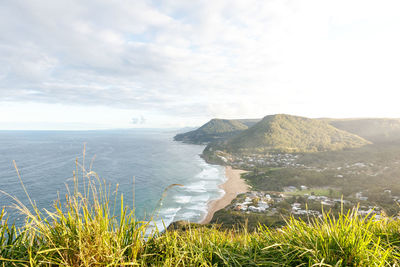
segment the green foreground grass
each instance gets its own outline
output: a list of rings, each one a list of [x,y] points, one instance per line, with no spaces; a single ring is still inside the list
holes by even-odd
[[[373,216],[363,218],[357,215],[357,210],[339,215],[336,219],[326,213],[322,218],[311,218],[307,221],[289,219],[286,226],[276,229],[260,226],[253,232],[247,232],[245,226],[241,229],[221,230],[216,226],[199,226],[181,230],[168,230],[162,233],[155,231],[149,235],[150,223],[136,220],[134,212],[124,208],[117,212],[113,208],[116,201],[121,201],[120,206],[124,207],[123,198],[114,196],[111,201],[110,190],[92,171],[85,172],[80,181],[76,178],[74,191],[67,195],[65,201],[55,201],[54,212],[38,210],[32,201],[29,209],[15,198],[16,208],[26,216],[26,224],[18,229],[4,218],[4,209],[0,216],[2,223],[0,227],[0,258],[1,266],[122,266],[126,265],[147,266],[398,266],[400,259],[400,222],[389,218],[374,220]]]

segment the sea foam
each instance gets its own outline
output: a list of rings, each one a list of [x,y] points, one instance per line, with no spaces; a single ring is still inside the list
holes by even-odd
[[[222,184],[226,181],[224,167],[207,164],[204,160],[199,157],[196,162],[200,169],[198,173],[191,177],[188,177],[187,182],[182,187],[177,190],[165,206],[175,207],[168,212],[164,211],[159,216],[164,219],[164,223],[170,223],[179,220],[185,220],[195,222],[200,222],[208,212],[208,203],[212,200],[221,198],[226,192],[218,186]]]

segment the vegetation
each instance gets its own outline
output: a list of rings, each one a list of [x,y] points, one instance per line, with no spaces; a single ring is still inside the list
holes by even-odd
[[[258,212],[236,211],[235,202],[245,202],[238,197],[223,211],[215,213],[213,221],[221,223],[228,227],[243,224],[248,220],[248,226],[251,230],[256,226],[258,221],[269,226],[274,226],[285,223],[281,215],[293,214],[292,203],[301,203],[303,211],[306,206],[309,210],[321,212],[321,199],[310,200],[310,196],[326,196],[331,206],[325,208],[335,215],[341,212],[341,207],[337,200],[342,198],[346,201],[345,210],[351,209],[359,203],[362,213],[374,207],[377,213],[398,217],[400,213],[400,185],[398,179],[400,171],[400,142],[391,142],[368,145],[355,149],[312,153],[251,155],[235,158],[227,164],[235,166],[238,161],[243,163],[236,165],[249,171],[241,176],[251,185],[252,190],[264,194],[284,194],[281,203],[273,204],[264,212]],[[298,188],[294,191],[289,191],[289,187]],[[270,211],[276,209],[276,214]]]
[[[126,264],[127,259],[131,259],[130,264],[135,264],[138,253],[142,250],[145,239],[145,234],[148,227],[148,222],[137,221],[133,212],[124,207],[123,196],[119,200],[122,209],[116,213],[117,189],[114,199],[110,199],[111,190],[93,171],[87,171],[77,163],[83,171],[81,180],[74,172],[74,189],[66,197],[65,201],[57,200],[54,205],[54,213],[47,210],[41,212],[27,194],[31,207],[30,209],[17,199],[13,198],[15,202],[15,209],[25,215],[25,223],[19,230],[5,218],[5,210],[1,211],[0,220],[2,224],[0,228],[0,260],[3,266],[83,266],[106,265],[114,266]]]
[[[252,121],[223,121],[217,120],[201,130],[214,140],[220,141],[231,135],[226,147],[235,151],[253,151],[253,145],[261,143],[263,151],[272,145],[276,148],[293,151],[293,147],[308,151],[334,150],[315,153],[300,153],[290,156],[282,155],[275,157],[264,153],[265,160],[257,154],[245,168],[250,171],[244,176],[254,189],[265,195],[265,191],[274,191],[278,196],[285,186],[308,186],[305,190],[289,192],[279,201],[269,203],[269,214],[236,211],[232,209],[224,209],[216,212],[211,225],[175,224],[164,232],[159,231],[151,223],[137,220],[134,210],[127,208],[122,196],[112,190],[93,172],[78,164],[80,173],[74,175],[74,189],[62,200],[55,201],[53,211],[40,211],[32,200],[29,208],[14,198],[17,210],[25,215],[25,224],[18,228],[9,222],[4,209],[0,212],[0,266],[123,266],[127,265],[146,266],[400,266],[400,220],[396,219],[400,209],[393,200],[395,196],[400,196],[400,187],[397,180],[400,169],[400,143],[390,133],[375,141],[380,144],[367,145],[365,140],[329,125],[323,120],[313,120],[285,115],[267,116],[251,128]],[[361,208],[353,208],[354,204],[335,204],[326,209],[320,203],[311,201],[306,196],[329,196],[337,198],[343,196],[353,199],[359,190],[369,199],[363,203],[368,207],[378,205],[383,209],[379,217],[372,213],[360,216]],[[304,215],[295,216],[289,212],[295,203],[319,212],[322,216]],[[205,149],[219,161],[229,160],[225,154],[217,155],[210,148],[224,148],[224,142],[220,142]],[[256,164],[270,164],[273,158],[275,167]],[[185,140],[200,141],[204,136]],[[231,158],[244,162],[244,158]],[[252,199],[252,206],[259,200]],[[236,148],[231,139],[238,142]],[[345,149],[353,146],[357,149]]]
[[[331,119],[327,120],[330,124],[339,129],[355,134],[375,143],[391,142],[400,140],[400,119]]]
[[[304,207],[308,207],[310,213],[322,212],[321,200],[328,206],[331,212],[336,215],[342,211],[338,201],[342,196],[347,204],[343,207],[348,210],[360,203],[362,214],[376,206],[376,215],[385,214],[396,217],[400,211],[400,186],[397,179],[400,172],[400,142],[398,133],[399,121],[395,119],[350,119],[342,120],[320,119],[310,119],[286,115],[274,115],[266,117],[254,126],[223,142],[209,144],[202,153],[207,162],[231,166],[249,171],[244,177],[254,190],[260,194],[284,193],[279,203],[268,202],[269,207],[258,210],[256,204],[243,204],[247,201],[236,198],[232,204],[214,215],[212,223],[222,223],[224,228],[236,227],[247,223],[248,229],[255,229],[258,223],[274,227],[285,224],[282,215],[293,215],[304,219],[308,213]],[[375,142],[372,144],[362,138],[336,128],[331,125],[369,138]],[[286,187],[298,188],[303,187],[310,189],[284,192]],[[365,143],[365,145],[352,147],[348,140]],[[345,140],[340,145],[329,143],[333,135],[335,140]],[[302,205],[299,212],[293,207],[295,203]],[[316,147],[320,140],[325,151]],[[327,199],[315,198],[309,196],[325,196]],[[321,138],[325,135],[331,136],[328,138]],[[342,149],[336,149],[342,145]]]
[[[370,142],[377,143],[386,143],[400,140],[400,119],[310,119],[289,115],[279,114],[267,116],[262,120],[258,119],[244,119],[232,120],[214,119],[204,125],[198,129],[190,132],[176,135],[174,140],[198,144],[211,143],[217,149],[228,150],[232,152],[255,152],[276,151],[293,153],[294,152],[309,152],[339,150],[349,148],[360,147]],[[229,140],[228,144],[223,144],[225,140]]]
[[[312,119],[282,114],[267,116],[257,124],[233,138],[229,139],[224,147],[227,151],[234,152],[251,153],[256,152],[263,153],[267,151],[274,151],[294,153],[299,152],[312,152],[338,150],[360,147],[369,143],[369,142],[360,137],[338,129],[321,120]]]
[[[176,135],[173,140],[180,141],[191,143],[200,144],[219,141],[229,138],[248,128],[248,125],[252,125],[252,120],[234,120],[216,119],[212,119],[212,120],[200,127],[199,129],[185,133]]]
[[[252,168],[252,172],[245,177],[255,189],[268,191],[273,190],[281,191],[284,186],[294,185],[295,186],[306,185],[310,187],[315,186],[329,186],[340,189],[343,194],[347,196],[356,192],[367,190],[370,192],[391,189],[393,195],[400,195],[400,186],[398,180],[398,176],[400,172],[400,144],[393,143],[389,145],[370,145],[355,150],[335,151],[319,153],[309,153],[301,155],[296,162],[300,164],[305,164],[307,168],[282,167],[280,168],[258,167]],[[356,166],[354,165],[362,162],[363,166]]]
[[[289,217],[282,214],[267,215],[262,213],[256,213],[252,212],[246,213],[225,208],[218,211],[214,214],[213,218],[210,223],[217,225],[221,229],[227,230],[245,228],[246,230],[251,232],[256,230],[261,225],[269,227],[273,229],[286,225],[286,220]]]
[[[219,119],[213,119],[208,122],[199,128],[195,130],[186,133],[178,134],[173,139],[177,141],[182,141],[188,143],[196,144],[213,143],[217,143],[225,140],[234,136],[243,131],[256,124],[261,119],[239,119],[235,120]]]
[[[398,222],[387,220],[374,221],[373,218],[363,219],[357,216],[355,211],[335,219],[326,214],[322,219],[314,219],[310,218],[307,222],[290,218],[286,225],[279,229],[271,229],[267,227],[261,226],[254,232],[228,230],[222,231],[215,228],[200,228],[190,229],[183,232],[168,232],[156,239],[152,240],[154,258],[154,262],[170,265],[173,260],[173,265],[206,266],[292,266],[381,266],[398,264],[397,238]],[[166,251],[164,256],[159,256],[159,251]],[[165,258],[171,260],[166,263]]]
[[[46,219],[37,209],[32,213],[26,210],[27,220],[24,227],[17,229],[4,220],[0,229],[0,258],[2,266],[49,266],[53,265],[70,266],[122,266],[127,265],[150,266],[322,266],[392,266],[400,264],[399,246],[400,238],[399,234],[400,222],[386,218],[375,221],[373,217],[363,218],[358,216],[356,210],[340,216],[336,219],[325,213],[322,218],[310,218],[306,221],[291,218],[279,229],[260,226],[254,231],[249,233],[245,228],[222,230],[216,226],[206,227],[199,226],[191,228],[189,224],[185,230],[170,230],[145,236],[150,227],[148,223],[135,221],[133,213],[122,210],[119,222],[111,213],[108,199],[97,195],[95,187],[91,186],[92,202],[77,192],[68,197],[63,210],[59,201],[55,206],[58,210],[54,213],[49,213]],[[4,219],[4,212],[1,212],[0,219]]]
[[[261,120],[262,119],[237,119],[238,122],[239,120],[239,122],[244,124],[245,125],[249,128],[253,126]]]
[[[198,225],[184,224],[184,228],[172,227],[162,233],[152,227],[151,222],[137,221],[133,212],[124,206],[123,197],[115,193],[113,199],[109,186],[100,180],[94,172],[85,170],[81,165],[83,176],[74,175],[74,189],[66,196],[65,201],[57,200],[54,205],[55,212],[39,210],[32,201],[30,209],[14,198],[16,209],[26,215],[25,224],[18,229],[6,219],[4,209],[0,214],[0,266],[123,266],[127,265],[148,266],[334,266],[391,266],[400,264],[399,243],[400,221],[384,218],[377,220],[372,216],[362,217],[357,215],[357,210],[341,213],[337,219],[325,212],[321,218],[309,217],[303,220],[290,217],[282,224],[277,220],[274,229],[260,224],[249,232],[245,226],[223,230],[219,225]],[[121,210],[115,212],[116,202],[120,202]]]

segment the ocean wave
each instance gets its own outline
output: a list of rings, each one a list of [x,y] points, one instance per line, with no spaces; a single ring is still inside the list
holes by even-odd
[[[189,211],[182,213],[177,216],[177,220],[187,220],[191,218],[200,216],[201,214],[197,212],[192,211]]]
[[[222,177],[219,169],[215,167],[205,167],[207,168],[203,168],[201,172],[196,175],[195,176],[196,179],[209,180],[216,180],[220,181],[223,180],[224,177]]]
[[[208,210],[207,202],[204,206],[204,204],[193,205],[186,207],[186,209],[191,210],[199,211],[203,213],[206,213]]]
[[[174,198],[175,202],[182,204],[184,204],[189,203],[192,197],[193,196],[183,195],[178,195],[174,196]]]
[[[222,184],[226,181],[225,171],[223,167],[210,165],[199,157],[197,163],[201,170],[187,179],[187,183],[174,194],[171,198],[172,202],[169,202],[169,208],[161,211],[159,219],[155,224],[156,227],[164,229],[161,221],[161,218],[166,226],[167,226],[171,223],[178,220],[186,220],[196,222],[200,221],[207,214],[209,201],[221,198],[226,192],[218,186]]]
[[[188,185],[185,185],[184,188],[185,191],[194,192],[203,193],[207,192],[206,189],[206,182],[204,181],[200,181],[198,182],[192,183]]]
[[[211,194],[198,194],[200,195],[192,196],[191,202],[189,203],[205,203],[209,201],[211,196],[209,195]]]
[[[225,190],[224,190],[220,188],[219,187],[218,192],[220,195],[220,197],[224,196],[226,194]]]
[[[160,211],[160,215],[168,216],[171,215],[175,215],[181,208],[182,207],[179,207],[175,208],[167,208],[163,209]]]

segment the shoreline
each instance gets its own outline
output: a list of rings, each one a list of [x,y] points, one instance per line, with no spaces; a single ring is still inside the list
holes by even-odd
[[[249,191],[249,187],[243,179],[240,178],[241,174],[247,171],[234,169],[230,166],[225,166],[225,174],[227,178],[226,182],[218,186],[222,189],[226,192],[222,197],[218,199],[212,200],[208,203],[208,210],[206,215],[200,222],[200,224],[206,224],[210,222],[213,217],[215,212],[224,208],[232,202],[232,201],[238,194],[247,192]]]

